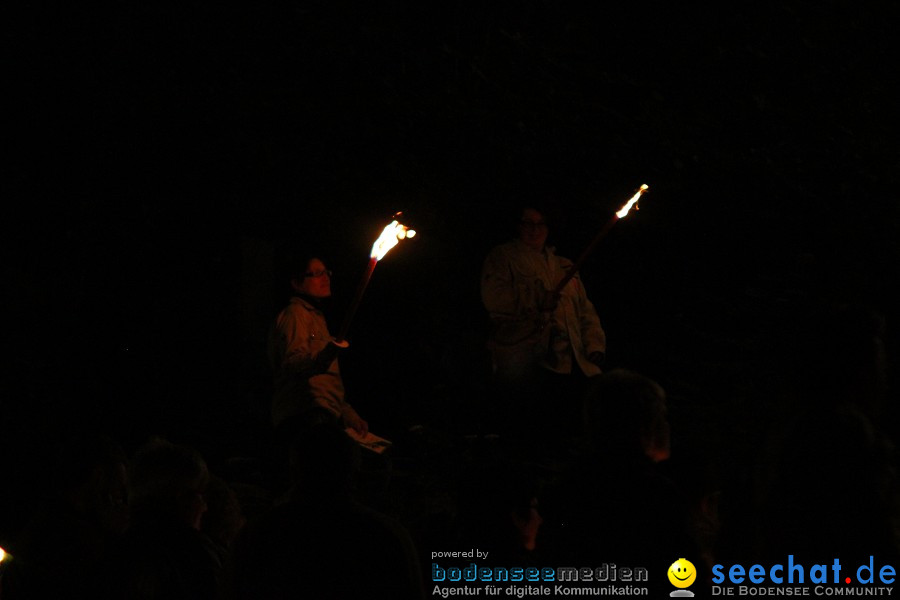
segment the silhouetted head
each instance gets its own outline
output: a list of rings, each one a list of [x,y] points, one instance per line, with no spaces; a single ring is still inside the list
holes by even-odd
[[[176,445],[164,440],[154,440],[143,447],[135,454],[129,474],[130,484],[130,502],[135,518],[151,515],[168,519],[199,529],[202,517],[207,508],[204,495],[209,479],[209,473],[205,462],[198,452],[186,446]]]
[[[585,419],[590,438],[598,450],[617,455],[645,456],[657,463],[670,457],[670,428],[667,415],[665,392],[659,384],[647,377],[625,369],[616,369],[594,378],[585,405]]]

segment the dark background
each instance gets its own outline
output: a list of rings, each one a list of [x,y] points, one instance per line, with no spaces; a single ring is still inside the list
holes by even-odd
[[[281,258],[294,247],[314,248],[335,272],[329,319],[336,330],[378,232],[398,209],[420,236],[399,246],[377,267],[350,333],[351,348],[342,359],[350,399],[376,432],[391,436],[420,421],[459,432],[477,430],[484,391],[486,318],[477,293],[480,264],[489,248],[511,237],[515,208],[532,201],[550,205],[556,221],[550,238],[561,254],[574,257],[641,183],[651,185],[639,211],[617,224],[583,268],[582,276],[609,336],[608,364],[636,369],[658,379],[670,394],[675,452],[704,461],[743,436],[783,371],[793,324],[820,306],[853,301],[885,315],[891,374],[896,371],[898,248],[898,86],[896,72],[898,5],[892,2],[735,2],[715,8],[540,1],[396,2],[297,2],[266,6],[122,4],[104,10],[71,5],[16,15],[5,37],[4,209],[7,383],[0,401],[7,490],[26,490],[48,442],[68,432],[94,428],[113,433],[129,450],[153,433],[196,444],[211,460],[254,452],[267,431],[269,379],[264,355],[266,330],[286,298],[280,277]]]

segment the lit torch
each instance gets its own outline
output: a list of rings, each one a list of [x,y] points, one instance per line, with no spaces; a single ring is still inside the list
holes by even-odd
[[[353,318],[377,263],[394,247],[403,239],[415,237],[416,232],[399,223],[396,219],[402,213],[397,213],[394,220],[386,226],[379,237],[372,246],[369,263],[356,291],[338,335],[335,339],[336,344],[343,346],[351,322]]]
[[[0,575],[1,577],[4,570],[5,564],[10,562],[13,556],[8,553],[0,546]],[[2,585],[0,585],[0,592],[2,592]],[[0,583],[2,583],[2,580],[0,580]]]
[[[633,207],[637,210],[637,204],[642,195],[649,189],[648,185],[643,184],[622,208],[618,211],[612,217],[597,234],[575,262],[570,268],[567,273],[554,289],[554,294],[558,296],[562,291],[566,285],[574,276],[597,244],[602,240],[617,221],[625,217]]]

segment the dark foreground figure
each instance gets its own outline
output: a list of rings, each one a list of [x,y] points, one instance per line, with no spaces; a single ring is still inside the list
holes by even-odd
[[[355,501],[352,494],[354,477],[359,463],[359,447],[336,425],[326,423],[314,426],[295,439],[291,454],[292,486],[288,501],[247,526],[236,547],[234,581],[236,598],[250,600],[300,597],[314,592],[316,598],[331,599],[375,597],[410,599],[423,597],[421,574],[413,543],[405,528],[396,521]]]

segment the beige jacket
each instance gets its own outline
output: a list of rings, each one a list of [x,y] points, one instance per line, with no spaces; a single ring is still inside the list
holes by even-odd
[[[317,356],[327,345],[331,339],[323,313],[317,308],[302,298],[292,297],[290,303],[278,316],[269,338],[269,359],[274,372],[274,395],[272,409],[273,424],[277,426],[289,417],[297,415],[317,405],[324,407],[341,418],[346,410],[352,410],[344,399],[344,389],[337,358],[330,363],[324,372],[317,371],[315,363]]]
[[[481,280],[482,300],[494,324],[491,345],[496,370],[514,378],[535,363],[554,372],[569,374],[575,362],[588,377],[599,374],[601,369],[587,359],[595,351],[606,352],[606,338],[595,309],[587,297],[582,283],[576,274],[563,289],[556,309],[548,314],[538,309],[546,290],[552,290],[562,280],[572,263],[567,259],[555,255],[553,248],[547,247],[540,253],[517,239],[492,249],[484,263]]]

